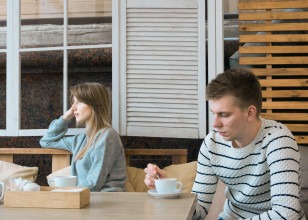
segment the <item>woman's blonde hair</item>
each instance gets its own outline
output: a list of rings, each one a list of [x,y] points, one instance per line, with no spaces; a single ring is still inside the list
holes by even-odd
[[[87,151],[94,142],[95,146],[94,140],[96,135],[100,130],[104,129],[99,138],[97,137],[96,141],[100,138],[109,127],[111,127],[110,123],[111,103],[111,99],[108,91],[105,86],[99,83],[83,83],[85,84],[80,84],[73,86],[70,89],[71,95],[70,99],[73,104],[74,96],[80,102],[87,104],[91,108],[92,112],[89,122],[87,125],[86,130],[87,142],[84,148],[78,152],[74,160],[75,161],[83,158],[83,157]]]

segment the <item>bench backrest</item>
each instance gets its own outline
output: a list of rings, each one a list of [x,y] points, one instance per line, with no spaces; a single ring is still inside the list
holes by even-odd
[[[13,163],[13,155],[30,154],[45,154],[52,155],[52,172],[54,172],[70,165],[71,152],[63,150],[56,149],[36,148],[0,148],[0,160],[1,160]],[[178,164],[187,162],[187,149],[125,149],[126,163],[128,165],[130,165],[130,157],[137,155],[170,155],[172,158],[172,164]]]

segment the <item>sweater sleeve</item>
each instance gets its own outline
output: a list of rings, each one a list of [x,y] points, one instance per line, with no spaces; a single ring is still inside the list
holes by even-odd
[[[194,214],[193,219],[204,219],[208,213],[209,210],[212,203],[213,198],[216,191],[218,180],[217,176],[213,172],[210,160],[208,149],[207,137],[203,142],[199,151],[197,167],[197,172],[195,180],[192,191],[193,193],[197,193],[197,205],[196,210]]]
[[[299,187],[300,167],[300,156],[297,144],[291,132],[285,131],[287,132],[276,134],[272,134],[274,137],[269,143],[267,147],[267,160],[270,171],[270,179],[271,203],[272,209],[252,218],[252,220],[263,219],[261,220],[269,219],[302,219],[303,214],[299,200],[300,186]]]
[[[68,126],[70,122],[70,121],[63,120],[62,115],[60,118],[55,120],[50,124],[49,128],[40,141],[40,145],[44,148],[51,148],[67,150],[72,152],[76,136],[64,137],[68,129]]]
[[[91,153],[91,166],[89,171],[86,175],[86,178],[78,182],[78,186],[89,187],[91,191],[99,191],[103,189],[107,185],[108,177],[111,171],[114,167],[113,166],[121,153],[122,147],[121,141],[117,134],[114,133],[112,129],[108,129],[100,138],[101,133],[97,133],[98,139],[95,144],[94,149]],[[124,181],[126,180],[126,175]]]

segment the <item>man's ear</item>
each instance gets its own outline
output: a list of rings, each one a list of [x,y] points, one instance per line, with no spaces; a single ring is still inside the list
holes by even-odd
[[[255,106],[254,105],[250,105],[247,109],[247,120],[250,121],[256,117],[257,110]]]

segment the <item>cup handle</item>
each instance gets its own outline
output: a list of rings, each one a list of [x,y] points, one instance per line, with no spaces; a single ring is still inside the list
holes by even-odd
[[[177,182],[177,188],[179,184],[181,186],[178,188],[177,189],[178,192],[181,191],[182,186],[182,182]]]
[[[52,187],[56,186],[55,185],[55,183],[54,179],[51,179],[47,181],[49,186]]]

